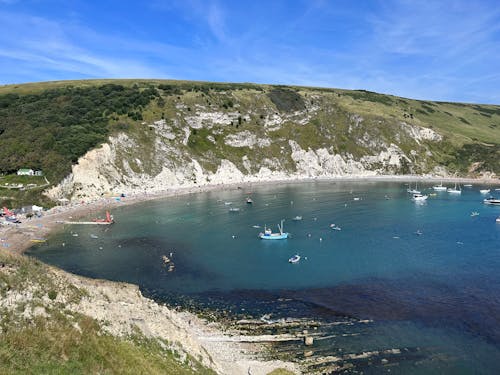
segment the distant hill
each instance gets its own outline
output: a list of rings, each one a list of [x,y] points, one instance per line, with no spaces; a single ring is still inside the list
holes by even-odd
[[[192,184],[284,178],[297,176],[322,177],[376,174],[426,174],[467,176],[500,175],[500,106],[490,105],[421,101],[370,92],[308,87],[158,80],[83,80],[0,86],[0,173],[10,174],[24,167],[42,170],[53,187],[50,197],[92,197],[111,191],[129,191]],[[40,192],[1,192],[3,203],[20,203],[41,198]]]

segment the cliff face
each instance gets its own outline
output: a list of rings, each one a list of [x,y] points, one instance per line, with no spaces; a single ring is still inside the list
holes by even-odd
[[[53,187],[45,193],[52,198],[92,199],[106,193],[156,191],[173,187],[236,182],[315,177],[359,176],[385,174],[415,174],[456,175],[474,177],[500,175],[500,106],[419,101],[363,91],[260,85],[165,81],[76,81],[64,85],[48,83],[17,88],[4,87],[0,92],[0,108],[8,119],[0,124],[3,157],[2,172],[11,173],[20,165],[39,165],[52,181]],[[37,140],[24,139],[20,134],[32,135]],[[25,153],[16,152],[20,149],[27,149]]]
[[[91,199],[109,193],[122,193],[153,192],[175,187],[285,179],[349,176],[370,176],[381,174],[431,173],[445,175],[447,170],[439,167],[434,152],[440,148],[444,136],[430,128],[396,119],[350,112],[343,109],[328,95],[282,91],[279,99],[293,101],[287,104],[258,91],[218,95],[219,100],[231,101],[231,108],[224,111],[217,105],[195,103],[188,107],[185,103],[190,100],[173,98],[161,108],[163,119],[144,121],[132,125],[125,131],[114,133],[105,144],[81,157],[72,169],[72,173],[47,193],[52,198]]]

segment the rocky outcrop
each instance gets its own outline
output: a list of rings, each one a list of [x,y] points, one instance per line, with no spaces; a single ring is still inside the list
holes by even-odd
[[[225,144],[232,147],[248,147],[252,149],[255,147],[262,148],[271,146],[271,140],[267,138],[257,138],[257,136],[248,131],[244,131],[238,133],[227,136],[225,140]]]

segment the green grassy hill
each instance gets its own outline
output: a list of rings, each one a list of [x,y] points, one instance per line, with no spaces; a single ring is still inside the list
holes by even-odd
[[[10,174],[24,167],[41,169],[52,185],[56,184],[71,172],[71,168],[86,152],[107,141],[108,137],[123,133],[135,141],[138,152],[134,155],[124,151],[119,155],[133,171],[154,175],[166,164],[174,164],[179,160],[197,160],[205,171],[214,172],[222,159],[227,159],[245,173],[257,173],[258,167],[279,159],[281,169],[293,172],[297,170],[289,140],[293,140],[304,150],[327,149],[329,153],[356,160],[364,160],[395,145],[405,155],[400,166],[389,166],[374,162],[367,167],[387,174],[428,173],[443,165],[450,174],[476,176],[487,171],[500,175],[500,106],[473,104],[421,101],[370,92],[306,87],[157,80],[86,80],[33,83],[0,87],[0,173]],[[20,203],[32,198],[34,191],[2,191],[0,195],[4,203]],[[158,141],[178,151],[175,161],[167,155],[158,159],[157,150]],[[439,141],[416,135],[423,127],[439,135]],[[163,119],[162,126],[168,128],[167,138],[150,125]],[[245,145],[243,141],[252,137],[262,143]]]

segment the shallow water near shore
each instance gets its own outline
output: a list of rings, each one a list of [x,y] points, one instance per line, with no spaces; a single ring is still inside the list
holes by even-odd
[[[496,373],[500,351],[500,226],[494,219],[500,215],[500,207],[484,206],[478,186],[464,188],[460,197],[438,191],[423,204],[413,203],[402,182],[333,182],[329,181],[246,188],[193,194],[118,208],[113,213],[117,224],[110,226],[67,226],[66,230],[51,237],[47,243],[33,247],[26,253],[68,271],[86,276],[134,283],[139,285],[145,294],[158,300],[231,311],[234,316],[247,315],[271,320],[289,317],[314,319],[322,322],[321,335],[312,348],[316,354],[337,356],[336,365],[350,364],[349,371],[353,372],[422,374],[437,373]],[[259,240],[257,236],[266,224],[277,231],[276,225],[282,218],[291,238],[280,241]],[[292,343],[279,346],[277,352],[301,353],[305,347]],[[175,267],[171,273],[161,257],[169,254]],[[288,259],[297,253],[302,257],[298,264],[288,264]],[[255,203],[246,205],[245,199],[249,194]],[[430,184],[418,187],[430,194]],[[239,212],[229,212],[229,207],[240,207]],[[298,215],[303,217],[299,222],[291,219]],[[332,224],[342,229],[333,231]]]

